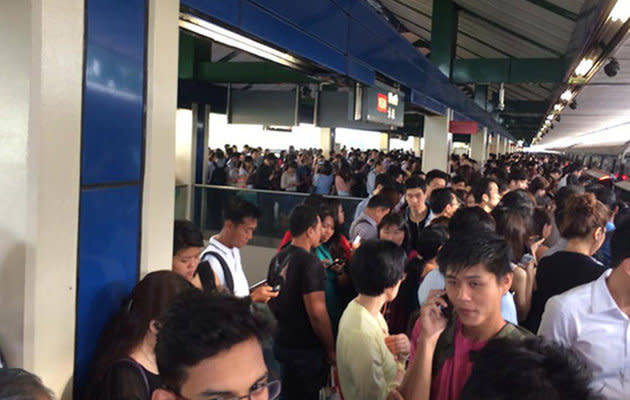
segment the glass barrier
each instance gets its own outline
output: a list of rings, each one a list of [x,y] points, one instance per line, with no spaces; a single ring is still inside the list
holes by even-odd
[[[189,193],[190,187],[187,185],[176,185],[175,190],[175,219],[187,219],[187,211],[189,204]]]
[[[262,214],[258,221],[258,226],[254,236],[262,236],[270,238],[281,239],[288,229],[290,212],[298,205],[304,201],[309,194],[237,188],[221,186],[201,185],[195,185],[195,202],[200,202],[201,206],[196,205],[194,213],[194,221],[205,231],[215,232],[221,229],[222,221],[221,211],[226,203],[230,201],[233,197],[238,196],[258,206]],[[346,237],[357,205],[363,199],[348,197],[334,197],[340,200],[345,216],[345,221],[342,231]]]

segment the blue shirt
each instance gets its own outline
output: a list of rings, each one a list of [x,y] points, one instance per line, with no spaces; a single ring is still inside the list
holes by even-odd
[[[330,175],[315,174],[314,179],[314,194],[328,195],[330,192],[330,188],[333,182],[334,176]]]

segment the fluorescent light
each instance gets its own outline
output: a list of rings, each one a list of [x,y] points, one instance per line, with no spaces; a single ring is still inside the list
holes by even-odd
[[[550,121],[551,120],[555,117],[554,116],[553,114],[550,114],[545,118]]]
[[[568,89],[564,92],[563,92],[560,98],[561,98],[561,100],[567,101],[567,102],[571,100],[573,96],[573,93],[571,92],[572,91]]]
[[[586,59],[586,58],[581,61],[575,70],[575,74],[578,76],[584,76],[589,72],[592,67],[594,63],[592,59]]]
[[[556,111],[560,111],[562,109],[562,105],[561,104],[558,104],[554,105],[554,110]]]
[[[621,21],[623,24],[630,16],[630,0],[617,0],[617,2],[610,14],[610,19],[613,21]]]
[[[180,13],[179,26],[184,29],[188,30],[228,46],[242,50],[260,57],[286,66],[294,67],[304,66],[304,63],[289,54],[280,51],[256,41],[234,32],[204,20],[185,13]]]

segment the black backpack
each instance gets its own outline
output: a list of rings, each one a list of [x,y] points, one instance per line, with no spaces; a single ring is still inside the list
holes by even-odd
[[[213,292],[217,290],[212,269],[208,260],[200,262],[194,275],[199,275],[204,292]],[[219,261],[223,272],[225,283],[225,287],[232,295],[234,292],[234,284],[232,275],[226,262],[222,256],[219,253],[210,251],[203,254],[202,257],[209,255],[215,258]]]
[[[217,163],[213,161],[215,168],[212,174],[212,176],[209,184],[214,185],[225,185],[227,182],[227,168],[225,162],[222,167],[218,167]]]

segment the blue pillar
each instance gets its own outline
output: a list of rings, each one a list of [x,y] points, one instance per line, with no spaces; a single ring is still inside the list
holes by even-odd
[[[138,280],[139,270],[141,223],[141,207],[144,167],[145,108],[146,94],[147,0],[86,0],[85,61],[83,103],[78,260],[75,368],[74,392],[77,397],[87,377],[98,339],[103,327]]]

